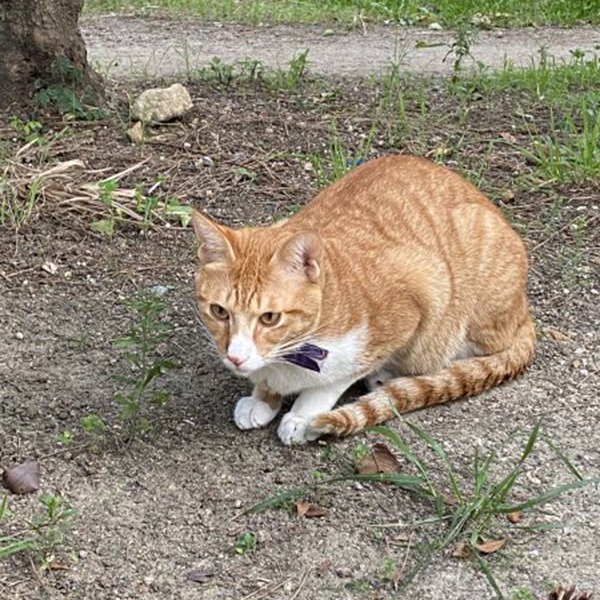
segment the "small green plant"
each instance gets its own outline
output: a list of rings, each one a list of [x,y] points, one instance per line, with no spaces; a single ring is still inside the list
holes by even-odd
[[[56,58],[52,66],[52,70],[55,77],[61,83],[55,83],[39,89],[35,95],[36,100],[42,107],[52,107],[62,114],[76,119],[89,120],[97,120],[106,118],[103,110],[91,105],[85,94],[78,94],[77,89],[82,85],[82,72],[74,66],[70,59],[63,55]]]
[[[457,25],[455,31],[455,38],[451,45],[449,50],[444,59],[445,62],[451,55],[453,58],[452,65],[453,73],[451,81],[456,84],[460,81],[463,70],[463,63],[466,58],[473,58],[471,52],[471,48],[475,40],[476,32],[471,22],[467,20],[461,20]]]
[[[255,534],[251,532],[245,532],[239,536],[235,543],[234,548],[235,553],[239,555],[244,555],[254,551],[257,545],[257,539]]]
[[[131,327],[127,336],[117,339],[116,344],[122,351],[122,355],[129,368],[129,372],[116,377],[117,381],[125,386],[126,390],[116,393],[115,400],[120,407],[119,416],[125,427],[125,434],[128,439],[147,432],[151,427],[147,414],[149,408],[163,406],[168,400],[169,396],[167,391],[156,386],[157,381],[164,373],[177,367],[173,360],[158,355],[158,345],[166,341],[172,330],[172,326],[161,319],[167,304],[155,293],[145,291],[129,302],[129,307],[136,317],[136,321]],[[95,422],[94,428],[100,424]]]
[[[24,121],[17,116],[12,116],[9,122],[10,127],[18,134],[21,136],[26,143],[35,143],[39,144],[43,143],[44,139],[40,132],[43,130],[44,125],[40,122],[36,120],[32,120]]]
[[[308,63],[308,50],[305,50],[295,55],[290,61],[287,69],[278,69],[275,73],[272,79],[275,85],[280,89],[284,89],[289,91],[297,89],[304,77],[305,77]]]
[[[373,126],[367,135],[361,139],[356,151],[352,151],[346,144],[338,132],[335,121],[331,123],[329,148],[326,155],[316,154],[311,154],[307,157],[317,178],[317,187],[320,189],[332,182],[338,180],[353,168],[359,165],[369,158],[372,148],[373,140],[377,132],[376,126]]]
[[[75,435],[72,430],[67,429],[61,432],[58,437],[58,440],[61,445],[66,446],[70,445],[73,442]]]
[[[560,122],[556,120],[555,111],[551,110],[551,118],[552,133],[539,137],[534,134],[533,150],[523,150],[527,156],[536,162],[539,175],[546,180],[554,182],[567,183],[573,182],[578,183],[596,178],[600,173],[600,107],[589,98],[583,97],[575,108],[572,114],[566,114]]]
[[[0,537],[0,560],[21,552],[27,552],[31,554],[42,570],[48,568],[55,559],[57,552],[66,545],[67,534],[72,525],[72,521],[76,511],[60,496],[49,494],[41,497],[40,501],[43,507],[40,513],[20,531],[11,535]],[[8,508],[8,498],[5,496],[0,504],[0,523],[10,516]]]
[[[519,588],[511,592],[510,596],[510,600],[536,600],[536,598],[529,588],[523,588]]]
[[[122,211],[117,207],[115,207],[115,198],[114,194],[118,187],[118,182],[110,179],[98,182],[98,187],[100,199],[108,214],[105,218],[93,222],[91,228],[95,231],[102,233],[111,237],[114,233],[115,229],[115,224]]]
[[[565,465],[574,480],[546,490],[526,500],[510,501],[511,493],[525,470],[524,465],[536,446],[540,433],[541,421],[534,426],[518,459],[505,473],[499,473],[499,461],[495,451],[490,451],[484,457],[475,451],[469,486],[454,469],[442,445],[428,433],[397,415],[413,437],[424,448],[420,451],[401,434],[387,426],[374,427],[370,429],[389,441],[394,449],[415,471],[415,475],[393,472],[366,474],[348,473],[315,482],[277,494],[251,507],[247,512],[252,513],[271,508],[285,506],[314,488],[347,480],[387,482],[414,494],[430,507],[432,517],[412,524],[392,523],[377,524],[377,528],[417,528],[423,525],[439,524],[443,529],[440,536],[422,548],[422,556],[403,574],[402,585],[406,585],[440,552],[459,543],[464,545],[465,553],[484,574],[498,597],[504,597],[488,563],[478,549],[482,542],[503,540],[498,547],[502,546],[508,535],[506,515],[525,512],[548,503],[562,494],[587,485],[600,483],[600,477],[584,478],[566,456],[548,440],[543,438],[547,445]],[[432,457],[436,460],[435,466],[429,463]],[[422,459],[422,454],[428,455],[428,460]],[[536,530],[536,525],[530,525],[529,529]]]

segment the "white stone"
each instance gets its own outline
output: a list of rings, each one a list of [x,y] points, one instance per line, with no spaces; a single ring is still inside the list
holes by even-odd
[[[167,88],[152,88],[144,91],[135,101],[132,108],[132,114],[133,118],[145,122],[164,122],[183,115],[193,107],[193,104],[189,92],[182,84],[176,83]]]

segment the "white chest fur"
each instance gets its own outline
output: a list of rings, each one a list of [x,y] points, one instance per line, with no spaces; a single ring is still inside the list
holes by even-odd
[[[285,395],[297,393],[305,389],[321,386],[343,379],[351,378],[355,373],[357,378],[363,375],[361,368],[363,350],[366,343],[367,330],[366,326],[361,326],[341,336],[334,338],[313,338],[310,343],[327,350],[328,354],[321,364],[320,372],[315,371],[287,363],[280,363],[269,365],[253,373],[250,378],[256,383],[264,382],[272,391]]]

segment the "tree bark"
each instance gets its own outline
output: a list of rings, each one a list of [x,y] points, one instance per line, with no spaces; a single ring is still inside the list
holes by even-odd
[[[57,59],[64,56],[78,73],[79,86],[89,86],[93,81],[96,86],[98,78],[88,66],[85,45],[78,28],[78,20],[83,4],[83,0],[0,0],[0,109],[15,101],[23,102],[32,96],[37,89],[55,83],[64,83],[56,69]]]

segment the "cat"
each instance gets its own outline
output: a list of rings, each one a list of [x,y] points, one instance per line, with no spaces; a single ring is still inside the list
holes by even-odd
[[[192,220],[199,245],[199,268],[196,275],[196,294],[200,315],[226,367],[254,382],[253,394],[238,399],[233,417],[240,430],[266,426],[278,414],[284,395],[300,394],[279,424],[278,434],[284,445],[301,444],[325,434],[346,435],[387,420],[399,412],[409,411],[479,393],[519,375],[533,359],[536,336],[526,297],[527,257],[524,243],[499,211],[480,191],[452,170],[415,156],[393,155],[366,162],[326,188],[289,220],[267,227],[231,229],[194,210]],[[366,378],[372,390],[353,402],[333,410],[337,400],[354,382]]]

